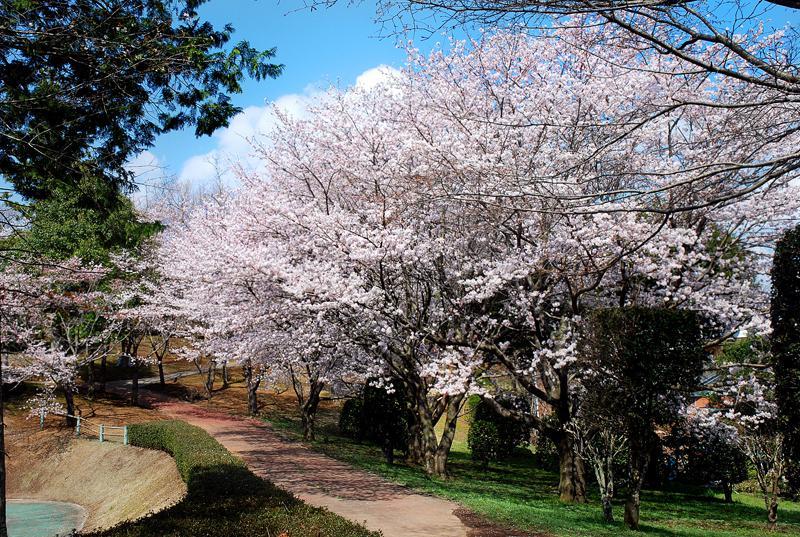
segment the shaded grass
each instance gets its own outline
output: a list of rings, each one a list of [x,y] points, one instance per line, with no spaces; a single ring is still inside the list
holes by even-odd
[[[542,532],[556,536],[616,536],[622,533],[690,537],[755,537],[767,534],[766,515],[763,502],[757,495],[736,494],[734,504],[725,504],[720,496],[704,490],[644,491],[640,533],[629,532],[622,523],[622,502],[615,502],[615,515],[621,521],[607,525],[602,519],[598,498],[594,494],[589,505],[563,504],[557,500],[558,474],[537,468],[529,451],[519,450],[510,461],[493,465],[485,470],[471,460],[464,441],[455,443],[449,459],[451,478],[445,481],[429,479],[420,469],[400,463],[392,466],[386,464],[378,448],[340,436],[337,431],[335,414],[327,413],[321,417],[319,440],[310,445],[317,450],[415,489],[453,500],[491,520],[527,531]],[[772,533],[778,535],[800,535],[800,503],[781,502],[779,527]],[[300,429],[298,422],[287,416],[273,416],[269,420],[274,426],[295,439],[299,439]]]
[[[165,451],[174,457],[180,474],[187,485],[187,496],[175,506],[135,522],[124,523],[112,529],[90,534],[96,537],[144,537],[167,536],[196,537],[260,536],[313,537],[373,537],[378,535],[328,511],[308,505],[273,484],[258,477],[248,470],[241,459],[234,456],[203,430],[181,421],[171,420],[130,426],[130,442],[138,446]]]

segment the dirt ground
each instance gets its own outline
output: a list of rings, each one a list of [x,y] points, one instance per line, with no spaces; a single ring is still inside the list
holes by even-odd
[[[203,427],[228,449],[243,458],[253,472],[286,489],[311,504],[327,508],[342,516],[382,531],[385,537],[503,537],[526,534],[491,524],[455,503],[415,492],[321,454],[274,431],[264,422],[247,418],[246,391],[241,372],[232,370],[228,387],[221,389],[221,379],[217,377],[212,399],[206,400],[202,376],[194,375],[168,381],[166,387],[141,386],[141,408],[128,405],[128,385],[123,381],[109,385],[110,392],[101,396],[76,398],[77,411],[91,424],[121,425],[153,420],[175,418]],[[67,501],[85,506],[90,513],[85,530],[97,529],[165,508],[184,497],[185,488],[170,457],[162,453],[84,439],[76,441],[72,430],[64,427],[59,418],[48,418],[45,431],[39,431],[38,420],[23,420],[19,414],[10,418],[9,437],[12,453],[9,488],[13,497]],[[297,406],[292,391],[260,393],[260,415],[297,417]],[[338,401],[323,401],[320,416],[334,416]],[[96,428],[87,425],[82,436],[96,439]],[[87,468],[95,475],[105,478],[87,480]],[[181,370],[180,364],[171,364],[170,370]]]
[[[77,440],[73,429],[66,427],[62,417],[47,417],[45,430],[40,430],[37,418],[29,418],[23,410],[6,414],[7,478],[8,498],[60,501],[78,504],[87,509],[88,517],[83,529],[87,531],[109,527],[123,521],[135,519],[170,506],[182,499],[186,492],[186,488],[178,473],[174,460],[168,454],[109,442],[99,443],[91,426],[85,426],[83,438]],[[77,407],[90,424],[121,425],[164,418],[155,411],[123,406],[112,396],[91,400],[79,397],[76,401]]]

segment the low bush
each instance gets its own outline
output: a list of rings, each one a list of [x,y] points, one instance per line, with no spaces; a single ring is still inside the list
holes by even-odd
[[[530,427],[520,421],[499,415],[488,402],[482,399],[473,400],[469,401],[472,408],[472,417],[468,442],[474,460],[480,461],[485,467],[489,462],[506,460],[513,452],[516,447],[528,444],[530,437]],[[497,402],[504,407],[524,412],[529,409],[524,398],[509,394],[496,398]]]
[[[339,418],[339,429],[342,434],[350,438],[361,440],[363,433],[362,419],[363,407],[363,397],[358,397],[345,400]]]
[[[497,461],[502,442],[495,424],[489,421],[477,421],[472,423],[468,435],[468,445],[470,449],[473,460],[480,461],[484,467],[487,467],[489,462]]]
[[[402,393],[395,385],[389,384],[386,388],[373,386],[368,382],[364,387],[360,396],[346,401],[343,406],[339,421],[339,427],[341,434],[359,441],[366,440],[381,446],[388,463],[393,463],[395,450],[406,451],[408,447],[409,425],[410,421],[407,406]]]
[[[273,484],[258,477],[248,470],[241,459],[234,456],[203,430],[181,421],[163,421],[129,426],[129,440],[133,445],[167,452],[174,457],[181,477],[186,482],[188,491],[185,499],[175,506],[135,522],[124,523],[114,528],[91,534],[95,537],[153,537],[157,536],[194,537],[220,537],[270,535],[336,537],[345,536],[359,537],[376,536],[372,532],[324,509],[309,506]]]

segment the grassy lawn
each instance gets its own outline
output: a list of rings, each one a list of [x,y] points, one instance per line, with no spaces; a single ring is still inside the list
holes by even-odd
[[[171,420],[132,425],[130,429],[130,443],[146,448],[162,450],[173,456],[181,476],[187,485],[187,496],[175,506],[137,521],[123,523],[114,528],[90,534],[96,537],[207,537],[256,536],[317,537],[377,537],[377,534],[324,509],[310,506],[269,482],[256,476],[248,470],[241,459],[232,455],[204,430],[181,421]]]
[[[315,449],[413,488],[453,500],[492,520],[524,530],[559,536],[614,536],[629,532],[622,524],[622,502],[615,504],[617,523],[610,525],[603,523],[596,495],[588,505],[564,505],[557,500],[558,475],[533,467],[531,453],[522,451],[510,462],[492,465],[487,471],[471,461],[462,433],[457,438],[450,460],[451,478],[446,481],[429,480],[419,469],[400,464],[386,465],[378,448],[339,436],[336,431],[335,414],[324,413],[317,440],[312,444]],[[745,537],[763,536],[767,531],[764,505],[759,497],[747,494],[735,494],[735,504],[724,504],[721,496],[702,492],[671,492],[645,491],[643,496],[641,533],[651,535]],[[779,511],[779,524],[774,535],[800,535],[800,503],[782,502]],[[269,421],[287,434],[297,437],[299,433],[298,421],[290,416],[274,416]]]

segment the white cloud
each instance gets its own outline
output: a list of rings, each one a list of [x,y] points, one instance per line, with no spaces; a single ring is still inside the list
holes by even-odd
[[[133,173],[135,182],[140,185],[146,185],[161,180],[166,174],[165,167],[159,158],[153,153],[149,151],[143,151],[126,163],[125,169]]]
[[[355,83],[355,87],[367,90],[371,89],[380,84],[400,74],[399,70],[393,67],[383,64],[370,69],[358,76]]]
[[[275,101],[264,106],[251,106],[246,108],[232,119],[228,127],[219,130],[212,135],[217,141],[217,145],[212,151],[188,158],[183,164],[178,177],[180,181],[196,183],[205,183],[215,178],[218,173],[226,183],[233,183],[234,179],[229,171],[231,162],[235,161],[251,168],[257,168],[258,163],[251,155],[251,143],[253,139],[272,130],[276,121],[273,106],[293,116],[302,116],[311,102],[318,98],[320,91],[309,89],[302,94],[291,94],[282,96]]]
[[[246,108],[232,119],[228,127],[215,132],[213,136],[217,143],[215,148],[209,152],[193,156],[184,161],[178,175],[179,181],[200,184],[212,181],[218,172],[227,184],[236,183],[229,170],[231,162],[238,162],[247,168],[258,169],[258,162],[251,154],[251,142],[253,138],[269,132],[274,126],[276,121],[273,111],[274,106],[291,115],[301,117],[306,113],[309,106],[324,95],[325,91],[316,86],[311,85],[306,87],[302,93],[287,94],[264,106],[252,106]],[[380,65],[364,72],[356,78],[355,87],[370,89],[400,72],[396,69],[387,65]]]

